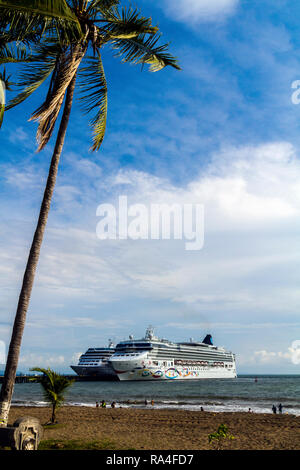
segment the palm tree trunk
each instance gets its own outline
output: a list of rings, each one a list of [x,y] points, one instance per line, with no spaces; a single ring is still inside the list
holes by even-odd
[[[52,408],[52,412],[51,423],[53,423],[54,424],[56,420],[56,403],[53,403]]]
[[[14,386],[20,351],[23,332],[32,289],[37,265],[44,233],[50,208],[50,205],[55,185],[59,161],[63,146],[71,110],[76,78],[75,74],[67,90],[65,105],[50,166],[48,177],[37,225],[30,251],[25,271],[16,314],[8,353],[4,378],[0,394],[0,427],[7,427],[8,418]]]

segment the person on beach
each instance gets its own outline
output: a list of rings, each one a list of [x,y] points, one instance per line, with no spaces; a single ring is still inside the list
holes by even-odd
[[[278,406],[279,413],[282,414],[282,405],[281,402]]]
[[[147,407],[148,403],[147,399],[146,398],[145,401],[146,402],[144,402]]]
[[[101,406],[102,408],[106,408],[106,404],[104,400],[101,401]]]
[[[113,401],[111,404],[111,408],[115,408],[116,403]]]
[[[99,406],[99,404],[96,400],[96,408],[100,407]]]
[[[204,410],[202,406],[200,408],[201,413],[202,412],[204,411]]]
[[[276,414],[277,413],[277,409],[275,405],[273,405],[272,408],[273,413]]]
[[[152,398],[151,405],[154,406],[154,400]]]

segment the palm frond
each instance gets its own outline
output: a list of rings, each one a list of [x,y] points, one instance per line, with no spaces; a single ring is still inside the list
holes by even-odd
[[[103,14],[107,13],[110,9],[116,6],[120,3],[120,0],[92,0],[89,5],[87,10],[89,14],[100,12]]]
[[[2,83],[5,88],[5,90],[11,90],[11,86],[14,84],[11,82],[10,81],[11,75],[8,75],[7,76],[5,67],[3,67],[3,71],[1,72],[0,73],[0,79],[2,82]],[[1,102],[3,103],[3,101],[0,101]]]
[[[40,120],[37,132],[37,139],[39,142],[38,152],[48,143],[54,130],[55,124],[61,108],[64,98],[64,94],[62,94],[57,104],[53,109],[50,115],[45,118]],[[56,62],[55,67],[51,76],[51,79],[46,99],[46,101],[50,101],[52,96],[57,92],[59,86],[59,82],[61,73],[61,69],[62,63],[64,59],[64,55],[63,53],[57,58]]]
[[[2,43],[2,45],[0,41],[0,66],[1,64],[10,63],[18,63],[31,62],[31,60],[30,51],[22,44],[12,44]]]
[[[32,15],[43,15],[47,18],[55,18],[55,19],[71,21],[77,23],[76,17],[71,10],[65,0],[34,0],[34,2],[26,0],[0,0],[0,8],[4,10],[8,10],[12,12],[12,13],[20,11],[22,12],[29,13]]]
[[[35,30],[36,34],[41,34],[46,30],[55,30],[61,39],[65,41],[70,41],[82,36],[80,25],[76,17],[65,0],[36,0],[32,3],[25,0],[0,0],[0,9],[1,13],[0,22],[0,27],[4,28],[8,27],[17,34],[20,41],[29,32]]]
[[[103,20],[106,24],[101,27],[101,34],[104,34],[104,40],[106,41],[112,39],[128,39],[136,37],[141,34],[148,34],[153,35],[159,31],[157,27],[152,26],[152,19],[141,16],[140,11],[131,7],[123,7],[119,10],[118,8],[113,8],[105,13],[103,16]]]
[[[107,86],[105,74],[101,57],[99,53],[98,57],[89,57],[84,60],[88,64],[79,70],[78,74],[80,81],[80,95],[79,100],[81,101],[83,110],[86,114],[91,112],[92,110],[97,109],[95,116],[91,119],[90,123],[93,129],[93,144],[90,150],[94,151],[99,149],[103,141],[106,129],[107,113],[108,100],[107,99]]]
[[[49,90],[45,101],[33,114],[30,120],[37,120],[39,123],[37,134],[37,138],[39,142],[38,152],[39,151],[44,148],[51,135],[67,89],[74,76],[76,73],[81,61],[85,54],[87,46],[80,43],[73,48],[69,48],[60,58],[60,61],[54,77],[50,84]]]
[[[19,38],[19,33],[13,30],[9,30],[5,29],[6,30],[0,29],[0,47],[3,47],[11,43],[14,43],[19,46],[21,45],[25,47],[26,46],[27,47],[33,44],[40,42],[40,38],[36,33],[34,30],[30,31],[24,36],[23,36],[21,41]]]
[[[124,7],[120,10],[114,8],[104,15],[104,19],[106,23],[101,29],[101,30],[108,39],[128,39],[133,38],[141,34],[149,34],[153,35],[159,31],[157,27],[152,26],[152,19],[141,16],[139,10],[128,7]]]
[[[181,70],[178,64],[177,59],[167,52],[169,45],[167,44],[161,45],[157,45],[159,39],[162,36],[158,33],[153,36],[147,37],[144,33],[135,38],[127,39],[116,39],[111,41],[113,48],[117,50],[115,55],[118,57],[123,57],[122,62],[129,62],[135,64],[146,64],[150,65],[150,71],[153,72],[159,71],[167,66],[171,66],[179,70]]]
[[[20,93],[8,103],[6,109],[10,109],[15,106],[21,103],[31,95],[50,75],[53,71],[55,67],[57,59],[62,50],[60,45],[55,43],[51,44],[40,44],[36,46],[35,51],[28,59],[31,65],[25,65],[20,71],[18,84],[24,88],[22,92]]]

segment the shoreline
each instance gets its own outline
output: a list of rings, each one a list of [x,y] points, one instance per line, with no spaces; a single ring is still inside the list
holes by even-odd
[[[101,408],[81,406],[69,406],[65,405],[57,413],[58,427],[45,428],[43,440],[61,440],[106,441],[111,443],[111,448],[118,449],[153,450],[207,450],[212,449],[212,445],[208,443],[208,435],[216,431],[220,424],[226,424],[230,433],[235,439],[224,442],[224,449],[241,450],[300,450],[300,417],[287,414],[278,415],[259,413],[237,412],[217,412],[182,410],[178,409],[136,408]],[[10,410],[9,423],[13,424],[14,420],[22,416],[30,416],[37,417],[43,425],[49,421],[52,411],[49,406],[30,407],[18,406],[13,405]]]
[[[116,402],[116,408],[120,408],[136,410],[159,410],[180,411],[201,412],[201,406],[205,412],[214,413],[248,413],[250,408],[251,413],[260,414],[272,415],[272,404],[266,404],[263,406],[257,406],[254,400],[240,404],[225,403],[221,404],[205,402],[197,403],[198,404],[169,402],[161,401],[156,399],[153,406],[150,400],[146,406],[143,401],[129,400],[121,402]],[[11,407],[22,408],[42,408],[48,406],[46,402],[41,401],[24,403],[26,402],[20,400],[20,402],[13,402]],[[66,401],[64,406],[68,407],[83,408],[95,408],[95,402],[70,402]],[[282,415],[286,415],[300,417],[300,412],[298,408],[296,409],[289,405],[284,405],[283,408]],[[106,400],[107,408],[110,408],[111,400]]]

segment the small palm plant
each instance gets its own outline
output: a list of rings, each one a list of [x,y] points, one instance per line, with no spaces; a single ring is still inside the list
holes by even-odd
[[[209,443],[215,445],[216,450],[221,450],[224,440],[228,439],[231,440],[235,439],[234,436],[230,435],[228,432],[228,428],[226,424],[221,424],[218,428],[216,432],[214,433],[209,434],[208,439],[209,439]]]
[[[31,378],[30,381],[36,382],[40,383],[43,389],[44,397],[46,401],[52,405],[52,414],[50,422],[53,424],[56,422],[56,413],[58,409],[63,403],[65,398],[64,395],[67,389],[73,384],[74,380],[70,380],[63,376],[53,371],[49,367],[48,369],[40,368],[32,368],[31,371],[39,372],[43,374],[39,376]]]

